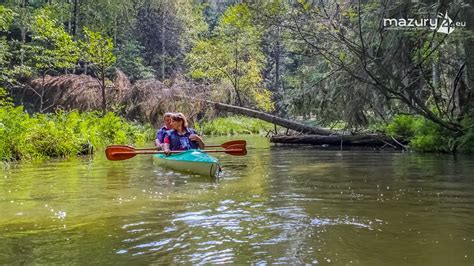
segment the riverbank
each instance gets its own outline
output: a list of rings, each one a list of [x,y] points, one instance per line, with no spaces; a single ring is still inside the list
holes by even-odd
[[[67,157],[77,155],[91,154],[96,150],[110,144],[125,144],[142,145],[154,138],[154,131],[150,125],[141,125],[132,123],[110,112],[103,116],[98,112],[85,112],[81,113],[77,111],[63,112],[58,112],[54,114],[27,114],[22,107],[15,107],[11,105],[5,105],[0,108],[0,161],[10,161],[48,158],[53,157]]]
[[[144,125],[131,122],[122,117],[110,112],[103,116],[98,112],[61,111],[54,114],[27,114],[21,106],[14,107],[9,101],[3,101],[0,111],[0,161],[5,162],[20,160],[41,159],[56,157],[68,157],[78,155],[92,154],[95,150],[103,148],[110,144],[127,144],[137,146],[149,146],[154,139],[155,129],[149,124]],[[383,149],[394,150],[399,148],[422,152],[458,152],[467,153],[472,152],[473,134],[466,134],[461,138],[448,133],[423,119],[411,116],[397,116],[391,123],[379,129],[382,133],[387,135],[391,139],[382,140],[380,145]],[[194,127],[199,133],[205,136],[227,136],[239,134],[256,135],[268,135],[278,131],[281,135],[286,133],[284,128],[275,129],[275,125],[264,121],[243,116],[231,116],[217,118],[207,121],[195,122]],[[350,141],[337,141],[333,143],[328,143],[328,138],[334,138],[338,136],[328,136],[317,138],[318,143],[314,143],[312,135],[298,135],[296,140],[287,141],[288,136],[272,136],[271,141],[275,143],[317,145],[321,145],[325,149],[332,145],[340,149],[343,145],[351,146]],[[392,144],[388,142],[396,137],[405,140]]]

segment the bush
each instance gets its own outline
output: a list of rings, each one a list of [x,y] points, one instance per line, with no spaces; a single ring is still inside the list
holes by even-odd
[[[386,127],[386,132],[391,135],[394,136],[401,138],[410,138],[414,136],[415,134],[416,122],[417,122],[415,117],[414,116],[404,115],[399,115],[395,116],[391,123]]]
[[[456,137],[453,132],[449,131],[434,123],[420,116],[397,115],[393,120],[386,128],[386,133],[395,137],[410,140],[409,147],[417,151],[426,152],[451,152],[455,151],[457,144]]]
[[[3,104],[0,108],[0,161],[7,161],[25,159],[56,157],[65,157],[80,154],[90,154],[95,149],[104,147],[109,144],[132,144],[141,145],[153,138],[154,132],[150,125],[141,126],[130,123],[110,112],[101,117],[99,112],[87,112],[81,113],[77,111],[65,112],[59,112],[55,114],[37,114],[30,116],[20,107],[14,107],[9,104]]]

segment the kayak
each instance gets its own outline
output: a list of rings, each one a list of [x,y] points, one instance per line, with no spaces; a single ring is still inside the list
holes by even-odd
[[[162,154],[157,154],[153,155],[153,160],[155,164],[165,167],[173,169],[178,171],[201,175],[211,177],[213,178],[217,176],[220,169],[217,159],[197,149],[188,150],[181,153],[173,154],[169,156]]]

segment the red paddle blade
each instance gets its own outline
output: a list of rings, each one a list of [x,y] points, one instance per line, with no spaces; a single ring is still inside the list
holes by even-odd
[[[122,145],[124,146],[118,145],[107,146],[105,153],[106,151],[106,156],[108,160],[116,161],[119,160],[126,160],[132,158],[136,155],[135,151],[133,147]]]
[[[136,150],[136,148],[134,148],[134,147],[130,145],[126,145],[112,144],[113,145],[108,145],[107,148],[127,148],[131,150]]]
[[[247,153],[246,149],[233,149],[229,150],[225,150],[224,149],[225,153],[235,156],[245,156]]]
[[[245,148],[246,144],[246,141],[244,140],[234,140],[232,141],[231,141],[221,144],[220,147],[227,149],[232,147],[233,146],[237,146],[238,145],[242,147],[243,148]],[[234,148],[236,148],[237,147],[233,147]]]
[[[247,154],[247,150],[246,150],[245,146],[243,146],[239,144],[235,145],[230,146],[224,150],[225,153],[236,156],[244,156]]]

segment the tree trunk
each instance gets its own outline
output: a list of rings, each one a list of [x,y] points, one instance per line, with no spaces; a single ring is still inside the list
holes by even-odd
[[[328,135],[338,134],[336,133],[322,128],[312,127],[290,120],[285,119],[272,115],[263,112],[250,109],[242,107],[236,106],[205,100],[184,96],[175,96],[181,98],[185,98],[194,100],[203,101],[214,106],[216,109],[243,115],[250,117],[257,118],[277,125],[303,133],[309,134]]]
[[[26,42],[26,25],[25,27],[24,23],[20,23],[21,40],[23,44],[24,43]],[[27,8],[28,2],[28,0],[22,0],[21,5],[21,11],[22,13],[26,13],[28,12]]]
[[[275,92],[279,92],[280,76],[280,58],[281,54],[280,39],[280,29],[278,26],[277,31],[277,40],[275,49],[274,53],[275,67],[275,77],[274,90]]]
[[[378,147],[389,146],[393,148],[404,148],[407,143],[406,141],[397,141],[387,136],[381,135],[334,135],[330,136],[314,135],[301,135],[299,136],[275,136],[271,137],[270,141],[274,143],[295,144],[325,145],[332,146],[359,146]]]
[[[79,4],[79,0],[74,0],[73,17],[72,35],[75,40],[77,36],[77,30],[79,22],[79,12],[80,7]]]
[[[237,34],[235,34],[234,37],[234,57],[235,61],[234,78],[234,87],[236,94],[239,107],[240,106],[242,106],[242,101],[240,95],[239,81],[240,79],[239,67],[238,62],[239,64],[239,58],[237,38]]]
[[[471,51],[474,51],[474,38],[464,38],[464,49],[466,57],[466,66],[465,70],[468,89],[470,90],[470,97],[469,102],[470,110],[474,109],[474,53]],[[474,8],[471,3],[471,6],[463,8],[464,14],[461,15],[461,17],[466,23],[467,32],[464,34],[474,34]]]
[[[68,5],[69,16],[67,24],[67,30],[68,28],[67,32],[72,35],[72,25],[73,21],[72,23],[73,16],[71,8],[71,0],[69,0],[67,1]]]
[[[114,28],[113,41],[114,47],[117,47],[117,36],[118,32],[117,30],[118,26],[118,22],[117,15],[118,14],[114,13]]]
[[[160,31],[161,46],[161,80],[162,82],[165,78],[165,57],[166,51],[165,47],[166,43],[165,38],[165,15],[163,10],[161,16],[162,16],[161,33]]]
[[[106,94],[105,89],[106,91],[105,74],[105,69],[102,69],[101,74],[101,81],[102,99],[102,106],[103,116],[105,116],[106,112]]]
[[[432,65],[432,83],[435,88],[437,88],[439,87],[440,77],[440,66],[439,62],[433,62]]]
[[[45,87],[44,83],[45,85],[45,75],[47,74],[43,73],[42,74],[41,90],[40,101],[40,113],[43,113],[44,97]]]

